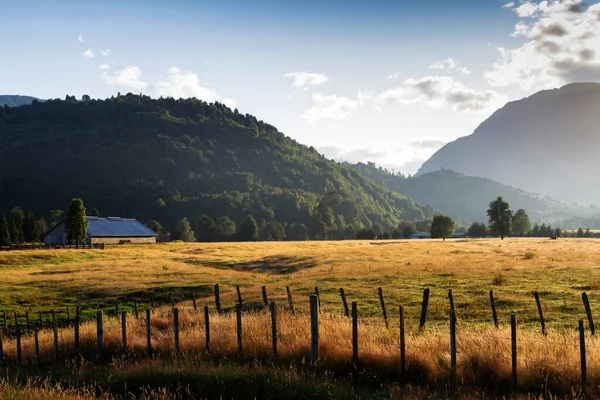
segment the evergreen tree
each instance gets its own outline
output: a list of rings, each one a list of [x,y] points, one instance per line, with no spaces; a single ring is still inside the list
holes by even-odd
[[[258,233],[258,225],[255,219],[252,215],[248,215],[241,225],[239,230],[238,237],[240,241],[257,241],[259,236]]]
[[[180,240],[186,242],[192,242],[196,240],[190,224],[188,219],[184,217],[184,218],[180,219],[176,225],[174,231],[174,240]]]
[[[86,218],[86,209],[83,202],[80,198],[73,198],[68,208],[65,220],[65,229],[67,237],[67,241],[72,244],[76,244],[78,245],[84,242],[87,238],[87,234],[88,222]]]
[[[431,238],[445,238],[452,237],[454,233],[454,229],[455,223],[452,218],[445,215],[438,215],[434,217],[431,226]]]
[[[529,217],[527,213],[524,209],[518,209],[515,213],[512,219],[512,232],[514,235],[522,237],[527,235],[531,230],[531,223]]]
[[[10,214],[10,235],[12,243],[23,243],[24,241],[23,226],[25,218],[25,215],[21,207],[12,207]]]
[[[490,229],[493,234],[501,236],[502,241],[505,236],[509,235],[511,231],[511,226],[513,213],[510,209],[509,204],[503,200],[504,199],[500,196],[489,204],[490,206],[487,212],[489,219]]]
[[[9,224],[4,214],[0,214],[0,246],[9,246],[11,243]]]
[[[577,238],[583,238],[584,236],[584,232],[582,228],[580,227],[577,232],[576,235]]]
[[[41,233],[40,234],[40,229],[39,224],[32,213],[28,213],[24,220],[23,227],[24,241],[27,243],[32,243],[39,242]]]
[[[209,242],[216,241],[216,230],[215,221],[210,217],[206,215],[201,215],[196,222],[196,227],[195,231],[197,240],[200,242]]]

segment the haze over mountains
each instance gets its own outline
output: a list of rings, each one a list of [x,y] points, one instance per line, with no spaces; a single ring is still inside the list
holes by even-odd
[[[40,100],[35,97],[30,96],[14,95],[0,95],[0,107],[5,106],[14,107],[18,106],[31,104],[35,100]]]
[[[582,204],[600,204],[600,181],[598,173],[600,146],[600,83],[575,83],[553,90],[542,91],[522,100],[511,102],[496,112],[479,126],[471,136],[462,137],[444,146],[422,165],[417,176],[444,168],[470,175],[483,177],[532,192],[554,197],[564,201]]]

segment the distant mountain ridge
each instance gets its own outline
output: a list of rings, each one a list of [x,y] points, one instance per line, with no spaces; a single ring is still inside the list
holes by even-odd
[[[484,178],[467,176],[450,170],[444,169],[408,178],[394,174],[371,163],[366,164],[360,163],[350,166],[364,176],[383,184],[391,190],[412,198],[421,203],[428,204],[449,215],[464,222],[487,221],[487,211],[490,201],[501,195],[510,205],[513,210],[524,208],[534,222],[545,222],[563,226],[565,221],[572,220],[578,217],[589,217],[600,213],[600,208],[594,207],[583,207],[565,203],[549,197],[544,197],[518,189]]]
[[[422,165],[417,175],[421,175],[444,168],[470,175],[483,177],[569,202],[577,202],[581,204],[600,204],[600,181],[597,170],[600,151],[600,83],[574,83],[558,89],[542,91],[524,99],[508,103],[485,121],[470,135],[459,139],[444,146]]]
[[[39,100],[38,98],[30,96],[14,95],[0,95],[0,107],[6,105],[10,107],[15,107],[23,105],[27,105],[31,104],[35,100]]]

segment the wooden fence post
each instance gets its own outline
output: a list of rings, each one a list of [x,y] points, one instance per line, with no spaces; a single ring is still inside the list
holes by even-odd
[[[194,311],[197,311],[197,306],[195,290],[192,290],[192,299],[193,307]]]
[[[453,297],[452,289],[449,289],[448,294],[449,301],[450,305],[450,309],[451,311],[455,311],[455,309]],[[456,317],[456,312],[455,315]]]
[[[16,345],[17,363],[21,365],[22,360],[22,356],[21,339],[21,327],[17,323],[16,328]]]
[[[239,285],[237,285],[236,288],[238,300],[238,304],[243,305],[242,296],[241,291]]]
[[[147,308],[146,313],[146,330],[147,348],[147,352],[148,358],[152,358],[152,352],[151,331],[151,310]]]
[[[266,288],[265,286],[262,286],[262,296],[265,309],[266,308],[268,307],[268,300]]]
[[[97,349],[96,354],[97,362],[102,362],[103,360],[103,339],[104,335],[103,324],[103,311],[99,310],[98,312],[97,310]]]
[[[80,365],[81,360],[80,345],[80,316],[76,315],[74,321],[74,347],[76,359],[76,366],[79,367]]]
[[[513,312],[511,315],[511,347],[512,369],[512,385],[513,391],[517,391],[517,352],[517,325],[516,316]]]
[[[387,313],[384,300],[382,289],[380,286],[378,289],[379,297],[382,309],[384,319],[385,323],[387,329],[389,329],[389,325],[387,315]]]
[[[179,357],[180,353],[180,347],[179,326],[179,312],[178,308],[174,308],[173,311],[174,336],[174,347],[175,357]]]
[[[588,319],[590,329],[592,337],[594,334],[595,336],[595,329],[593,320],[590,306],[589,301],[587,294],[584,291],[582,294],[582,299]]]
[[[450,314],[450,340],[451,362],[451,383],[452,387],[456,387],[456,320],[455,311],[451,309]]]
[[[420,323],[419,328],[420,330],[424,329],[424,328],[426,321],[427,310],[429,298],[430,291],[429,288],[426,288],[423,293],[423,298],[421,312]]]
[[[236,316],[237,336],[238,352],[238,356],[242,356],[242,309],[241,307],[238,303],[236,306]]]
[[[204,321],[205,325],[206,351],[208,353],[210,349],[210,327],[209,314],[209,310],[208,306],[205,305],[203,309],[204,309]]]
[[[286,286],[286,290],[287,294],[289,307],[292,314],[296,314],[295,313],[292,296],[289,286]]]
[[[318,286],[315,286],[315,294],[317,297],[317,303],[319,310],[320,308],[320,296]]]
[[[215,284],[214,288],[215,302],[217,313],[221,314],[221,309],[220,294],[219,285],[217,284]]]
[[[115,304],[115,316],[117,316],[118,318],[119,314],[119,304],[117,301]]]
[[[579,320],[579,325],[580,347],[580,354],[581,372],[582,392],[585,394],[587,391],[587,375],[586,354],[584,328],[583,320]]]
[[[40,354],[39,339],[38,328],[37,324],[34,323],[34,355],[36,367],[40,368]]]
[[[42,311],[39,311],[39,319],[40,329],[42,329],[43,325],[43,315]]]
[[[354,366],[358,366],[358,323],[357,306],[357,302],[352,302],[351,307],[352,305],[352,340],[353,358],[353,362]]]
[[[545,337],[546,334],[545,323],[542,310],[540,299],[537,291],[533,293],[536,301],[542,329],[542,333]]]
[[[404,383],[405,379],[406,361],[406,356],[405,351],[406,347],[405,340],[404,315],[404,311],[403,306],[399,306],[400,322],[400,383]]]
[[[344,308],[345,316],[349,318],[350,316],[347,302],[344,289],[342,288],[340,288],[340,293],[342,300],[343,306]]]
[[[319,314],[318,297],[316,294],[310,296],[310,307],[311,329],[311,366],[315,366],[318,358],[319,352]]]
[[[138,302],[137,298],[135,299],[134,300],[134,308],[135,318],[137,319],[139,318],[138,307]]]
[[[128,350],[127,343],[127,325],[126,312],[122,310],[121,314],[121,318],[122,338],[122,348],[125,354]]]
[[[273,358],[277,358],[278,354],[277,347],[277,324],[276,307],[275,302],[271,302],[270,306],[271,318],[272,344]]]
[[[56,366],[58,363],[58,330],[57,323],[56,314],[54,310],[52,310],[52,315],[53,333],[54,345],[53,350],[54,362]]]
[[[494,324],[495,327],[498,328],[498,323],[497,314],[496,310],[494,297],[493,292],[491,289],[489,293],[492,312],[492,313]]]

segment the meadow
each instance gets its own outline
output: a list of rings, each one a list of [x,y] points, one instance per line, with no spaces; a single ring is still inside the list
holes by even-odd
[[[238,398],[296,393],[296,398],[424,398],[453,396],[480,398],[510,395],[510,313],[518,315],[519,397],[557,394],[571,399],[580,395],[578,320],[585,319],[588,351],[588,386],[593,394],[600,384],[600,341],[590,336],[580,293],[587,292],[593,313],[600,308],[600,241],[591,239],[519,239],[489,240],[229,243],[193,244],[177,243],[142,246],[109,247],[104,250],[61,250],[0,253],[0,309],[19,312],[79,305],[92,313],[98,304],[110,314],[116,301],[129,311],[134,297],[146,301],[152,296],[159,305],[152,317],[154,360],[145,358],[145,321],[128,315],[128,355],[121,352],[119,320],[110,317],[105,322],[105,345],[110,364],[94,364],[95,321],[84,322],[81,329],[84,366],[74,370],[73,329],[60,330],[62,368],[52,368],[52,333],[44,329],[40,334],[42,370],[34,369],[32,337],[23,338],[24,365],[6,374],[0,390],[32,392],[65,389],[64,396],[127,396],[128,392],[152,398],[190,392],[190,398],[227,396]],[[318,286],[321,300],[321,353],[316,369],[308,366],[310,344],[308,298]],[[449,392],[449,288],[453,291],[458,322],[457,335],[459,387]],[[358,302],[360,365],[352,365],[351,322],[344,315],[338,288],[344,287],[348,301]],[[407,386],[398,386],[399,357],[398,305],[404,306],[406,317]],[[264,284],[270,300],[278,304],[279,357],[271,356],[270,316],[263,308],[261,288]],[[237,300],[236,285],[241,287],[244,305],[244,351],[238,355],[233,308]],[[172,294],[181,312],[181,356],[173,359],[172,312],[167,304]],[[196,292],[198,306],[207,305],[211,308],[211,348],[207,353],[204,343],[203,314],[192,309],[191,291]],[[426,329],[418,330],[423,289],[431,290]],[[542,337],[533,291],[540,295],[548,333]],[[488,291],[494,290],[500,327],[493,328]],[[16,355],[14,338],[5,338],[5,358],[13,366]],[[224,314],[214,313],[213,284],[219,283]],[[377,289],[383,289],[391,327],[384,326]],[[286,285],[292,293],[297,314],[292,315],[287,308]],[[50,381],[31,382],[32,375]],[[210,384],[219,375],[223,385]],[[205,382],[200,392],[197,382]]]

